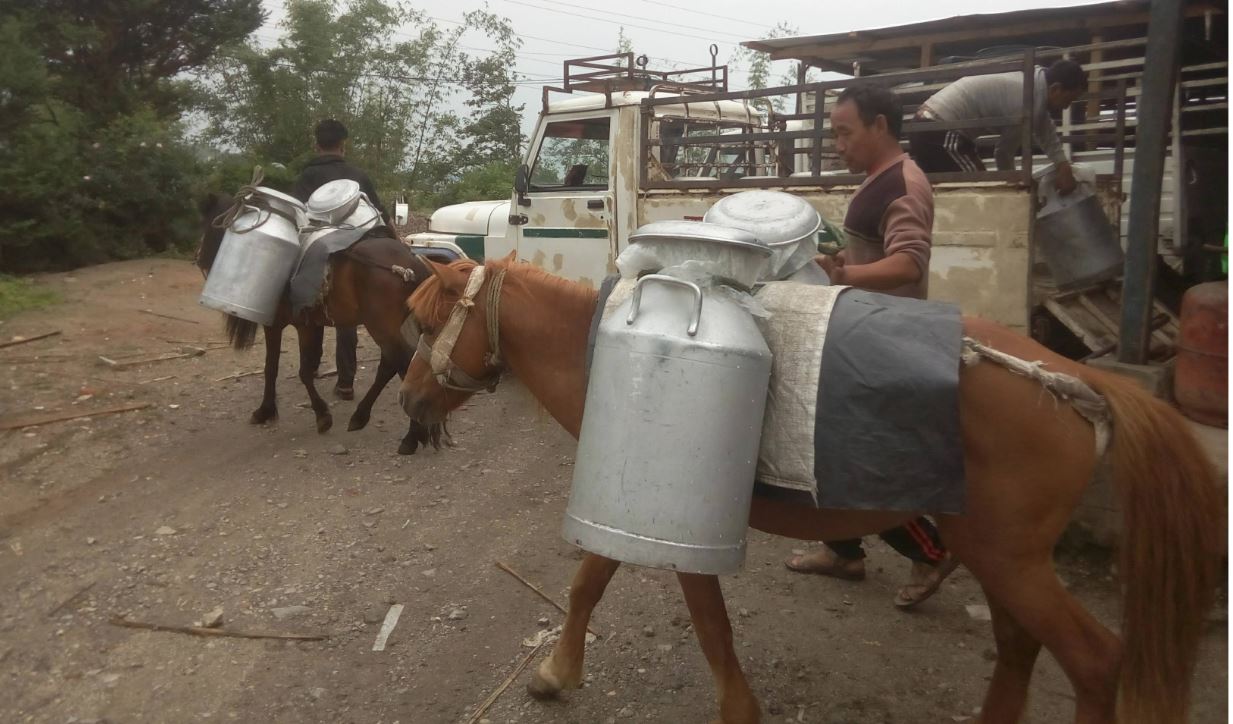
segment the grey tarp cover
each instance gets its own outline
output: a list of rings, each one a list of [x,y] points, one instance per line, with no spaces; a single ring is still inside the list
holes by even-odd
[[[823,378],[818,388],[815,428],[815,476],[818,483],[818,506],[828,508],[924,511],[955,514],[964,511],[965,476],[959,419],[958,384],[963,327],[957,306],[849,289],[840,294],[832,310],[822,357]]]
[[[316,239],[303,250],[298,265],[289,282],[289,294],[293,314],[297,314],[302,310],[316,304],[320,298],[330,255],[349,248],[372,230],[370,229],[340,229]]]

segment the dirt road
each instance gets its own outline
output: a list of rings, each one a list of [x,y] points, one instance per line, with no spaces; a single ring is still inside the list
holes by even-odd
[[[558,537],[572,469],[573,443],[514,382],[464,408],[451,425],[458,447],[403,458],[394,453],[406,423],[389,390],[363,432],[343,431],[354,402],[335,402],[335,430],[318,436],[295,373],[294,334],[286,338],[278,422],[255,428],[246,419],[259,402],[261,376],[216,382],[219,377],[261,367],[261,347],[243,354],[220,348],[194,357],[112,370],[96,356],[157,355],[221,340],[220,317],[195,305],[201,278],[187,262],[152,260],[109,265],[46,278],[66,302],[0,324],[0,340],[59,328],[61,336],[0,350],[0,419],[40,411],[88,410],[130,401],[152,403],[142,410],[0,433],[0,692],[0,722],[463,722],[529,651],[522,641],[560,622],[558,613],[493,565],[501,559],[562,602],[580,554]],[[972,720],[992,668],[993,636],[965,607],[984,603],[972,578],[961,569],[922,610],[905,615],[890,604],[907,566],[879,543],[871,543],[871,576],[859,585],[791,574],[780,563],[797,543],[753,533],[744,573],[724,580],[739,652],[770,722],[946,722]],[[551,706],[529,700],[525,672],[485,716],[491,722],[703,722],[716,715],[712,684],[672,575],[627,566],[618,572],[593,622],[603,637],[589,647],[588,686]],[[1224,721],[1227,704],[1227,632],[1221,620],[1211,624],[1197,678],[1194,722]],[[226,629],[328,634],[326,642],[207,638],[115,627],[111,617],[187,626],[218,606]],[[1107,623],[1118,619],[1116,592],[1107,561],[1088,556],[1062,562],[1065,582]],[[1040,657],[1029,722],[1070,721],[1071,688],[1048,654]],[[380,623],[394,602],[405,607],[384,651],[372,651]],[[361,334],[360,360],[376,357],[374,345]],[[357,386],[369,383],[376,363],[369,363]],[[143,308],[191,321],[156,317]]]

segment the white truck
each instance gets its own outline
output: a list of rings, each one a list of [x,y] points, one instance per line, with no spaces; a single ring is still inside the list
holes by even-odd
[[[545,88],[543,107],[509,200],[470,202],[442,208],[432,214],[429,231],[407,239],[416,244],[456,243],[472,259],[498,258],[516,250],[518,258],[567,278],[597,286],[604,277],[616,272],[615,261],[634,229],[649,222],[674,219],[700,219],[718,198],[748,188],[777,188],[805,197],[828,222],[842,221],[848,200],[861,179],[843,171],[831,152],[826,112],[842,82],[816,83],[762,91],[727,92],[725,66],[674,72],[648,71],[628,53],[567,61],[563,88]],[[1025,171],[971,172],[933,175],[935,198],[934,248],[929,286],[931,298],[959,303],[967,313],[983,316],[1028,333],[1031,310],[1041,302],[1032,278],[1033,195],[1030,167]],[[776,113],[765,100],[775,94],[797,97],[796,113]],[[820,231],[820,242],[842,243],[830,222]],[[903,98],[910,114],[911,85]]]

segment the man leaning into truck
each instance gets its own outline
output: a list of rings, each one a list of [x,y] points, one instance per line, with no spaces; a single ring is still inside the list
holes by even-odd
[[[915,115],[917,121],[960,121],[990,119],[1002,117],[1019,118],[1022,112],[1024,88],[1024,72],[1014,72],[968,76],[957,80],[933,95],[921,105]],[[1055,184],[1061,193],[1067,194],[1074,190],[1076,182],[1050,113],[1064,110],[1083,94],[1087,86],[1086,74],[1078,63],[1063,58],[1046,69],[1037,67],[1033,84],[1034,99],[1032,125],[1036,142],[1056,166]],[[972,128],[915,132],[909,135],[912,158],[926,172],[984,171],[985,167],[976,148],[975,137],[985,130]],[[998,170],[1014,170],[1014,155],[1022,145],[1022,128],[1018,124],[1001,130],[995,151],[995,161]]]
[[[836,150],[851,171],[868,175],[851,199],[844,221],[847,247],[834,258],[820,254],[817,260],[834,283],[894,295],[924,299],[927,295],[933,216],[932,189],[924,174],[899,146],[903,115],[902,105],[892,91],[866,82],[846,88],[839,96],[831,116]],[[956,564],[941,542],[935,526],[922,516],[904,525],[881,533],[880,537],[902,555],[914,561],[909,582],[898,591],[894,603],[901,608],[910,608],[932,596]],[[794,571],[827,575],[850,580],[862,580],[865,574],[864,553],[860,539],[827,542],[819,551],[789,558],[785,564]]]

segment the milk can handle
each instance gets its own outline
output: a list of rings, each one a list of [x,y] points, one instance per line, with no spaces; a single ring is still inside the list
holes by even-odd
[[[637,282],[633,291],[630,312],[626,321],[628,325],[632,325],[638,314],[643,286],[646,282],[655,281],[686,288],[693,291],[695,298],[693,313],[686,333],[690,336],[695,336],[698,330],[703,302],[703,295],[699,286],[693,283],[665,275],[652,274],[641,277]]]

